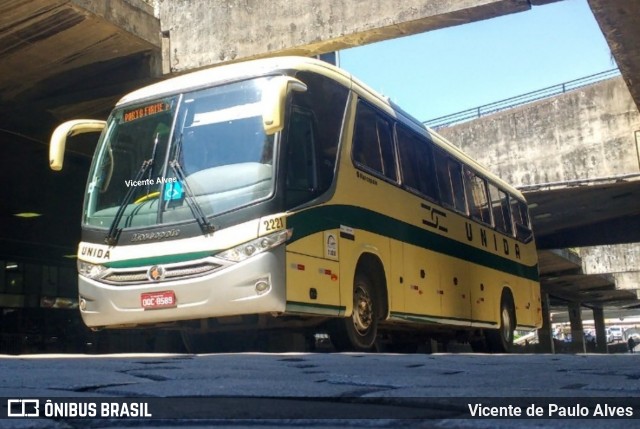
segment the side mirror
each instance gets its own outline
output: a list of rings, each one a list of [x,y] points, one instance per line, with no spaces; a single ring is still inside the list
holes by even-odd
[[[262,98],[263,110],[262,118],[264,130],[267,135],[271,135],[281,130],[284,126],[284,118],[286,97],[289,91],[294,91],[305,92],[308,88],[302,81],[290,76],[277,76],[268,81],[268,86],[264,89]]]
[[[106,126],[106,121],[80,119],[68,121],[58,126],[54,131],[51,137],[49,155],[50,168],[55,171],[60,171],[63,166],[65,148],[67,138],[72,136],[89,132],[101,132]]]

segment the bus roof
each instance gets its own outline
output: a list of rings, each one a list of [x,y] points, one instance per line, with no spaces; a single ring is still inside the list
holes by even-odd
[[[190,91],[206,87],[257,76],[273,74],[285,74],[289,71],[310,69],[339,80],[351,81],[350,74],[326,62],[306,57],[282,56],[251,60],[223,65],[196,71],[171,78],[136,90],[124,96],[116,105],[134,103],[153,98]]]
[[[495,175],[460,149],[410,115],[394,103],[346,71],[323,61],[307,57],[289,56],[281,56],[246,61],[208,68],[174,77],[136,90],[126,95],[119,100],[116,106],[140,102],[229,82],[259,76],[274,74],[289,74],[293,71],[312,71],[326,76],[341,83],[400,121],[426,136],[437,145],[499,186],[520,198],[524,199],[523,195],[516,189]]]

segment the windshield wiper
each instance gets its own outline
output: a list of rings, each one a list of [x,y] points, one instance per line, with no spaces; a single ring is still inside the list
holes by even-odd
[[[188,184],[183,170],[177,158],[169,162],[169,165],[174,172],[177,178],[182,184],[185,195],[185,200],[194,217],[204,234],[206,234],[214,232],[216,228],[208,220],[201,207],[194,197],[193,193]]]
[[[116,244],[122,228],[117,228],[134,193],[135,186],[130,186],[127,191],[123,200],[118,209],[110,226],[109,231],[104,240],[107,245],[112,246]],[[140,181],[144,175],[154,163],[159,137],[159,132],[155,138],[151,159],[143,161],[133,181],[134,182]]]

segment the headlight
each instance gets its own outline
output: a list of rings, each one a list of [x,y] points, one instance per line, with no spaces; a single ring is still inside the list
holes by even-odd
[[[235,262],[239,262],[268,250],[274,248],[287,241],[291,237],[292,231],[291,229],[285,229],[269,235],[267,235],[245,243],[217,254],[216,256],[220,258]]]
[[[86,262],[81,260],[77,260],[77,268],[80,275],[94,279],[100,276],[106,269],[103,265],[99,265]]]

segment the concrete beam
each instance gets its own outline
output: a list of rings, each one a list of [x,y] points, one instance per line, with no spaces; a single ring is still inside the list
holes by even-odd
[[[619,1],[603,0],[588,0],[591,9],[608,43],[612,53],[623,75],[630,92],[636,104],[640,108],[640,71],[640,39],[637,34],[640,27],[640,1],[636,0]]]
[[[267,2],[240,0],[213,1],[205,0],[160,1],[157,7],[164,33],[170,33],[170,68],[174,73],[227,62],[262,56],[291,54],[314,55],[398,37],[486,19],[530,9],[528,0],[353,0],[349,1],[337,0],[318,1],[314,0],[274,0]]]
[[[595,274],[612,273],[615,280],[615,285],[616,289],[627,290],[636,290],[640,289],[640,243],[625,244],[580,248],[580,254],[582,258],[583,271],[587,274]]]
[[[582,266],[585,274],[620,273],[640,271],[640,243],[634,243],[630,244],[625,244],[605,246],[585,247],[580,249],[580,255],[582,259]]]
[[[585,224],[559,228],[554,228],[549,231],[549,226],[564,226],[572,221],[577,224],[576,211],[576,206],[571,206],[572,198],[567,198],[564,202],[566,211],[571,213],[567,214],[566,219],[563,223],[557,219],[550,218],[549,225],[542,225],[542,221],[533,218],[534,226],[538,234],[536,241],[538,248],[545,249],[554,249],[571,247],[594,246],[602,244],[634,243],[640,241],[640,217],[634,215],[602,220],[589,218],[589,209],[584,207],[584,203],[580,205],[581,219],[590,220]],[[610,216],[616,216],[618,209],[621,213],[624,208],[617,207],[611,208],[614,204],[610,197],[599,200],[593,200],[595,204],[588,204],[588,206],[599,205],[602,211],[610,210]],[[536,196],[526,194],[529,202],[537,200]],[[532,212],[542,212],[542,210],[533,209]],[[564,195],[571,194],[569,189]]]
[[[615,279],[616,289],[625,290],[636,290],[640,294],[640,271],[631,271],[633,272],[618,273],[614,273],[613,275]]]
[[[159,20],[154,17],[154,8],[148,3],[142,0],[116,0],[106,1],[84,0],[71,0],[71,3],[78,7],[82,8],[89,12],[118,27],[134,36],[147,42],[157,48],[161,48],[160,25]]]

